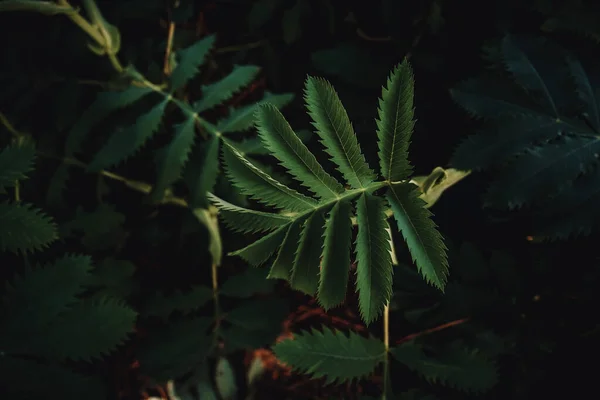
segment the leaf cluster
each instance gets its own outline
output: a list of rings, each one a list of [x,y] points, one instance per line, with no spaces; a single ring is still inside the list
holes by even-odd
[[[536,237],[562,239],[579,234],[589,233],[599,220],[595,206],[598,184],[598,160],[600,152],[600,111],[597,95],[599,86],[592,71],[588,71],[572,54],[547,39],[507,35],[497,48],[488,49],[488,57],[494,69],[491,74],[463,82],[452,90],[453,99],[473,116],[484,119],[484,129],[479,133],[469,137],[458,146],[451,160],[452,165],[459,169],[481,170],[495,167],[498,171],[486,195],[486,204],[496,207],[514,209],[526,208],[536,223]]]

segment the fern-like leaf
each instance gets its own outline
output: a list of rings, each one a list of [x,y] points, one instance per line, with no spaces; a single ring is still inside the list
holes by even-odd
[[[322,333],[314,329],[312,331],[297,335],[291,340],[285,340],[273,346],[273,350],[279,360],[289,365],[295,370],[308,374],[315,378],[325,378],[327,384],[336,382],[341,383],[364,377],[373,372],[378,365],[383,362],[386,354],[385,346],[380,340],[373,338],[365,338],[353,332],[347,336],[342,332],[325,329]]]
[[[166,98],[157,104],[149,111],[141,116],[136,120],[135,124],[123,130],[119,130],[113,133],[106,143],[95,156],[91,163],[88,165],[87,170],[91,172],[97,172],[103,169],[120,163],[140,149],[157,131],[167,104],[170,100]]]
[[[156,157],[157,173],[156,181],[150,196],[152,201],[158,201],[162,199],[169,186],[179,179],[184,166],[188,160],[194,142],[195,130],[195,119],[191,117],[175,127],[175,132],[174,137],[170,143],[162,149],[159,150]]]
[[[255,123],[255,114],[260,105],[268,103],[273,105],[279,109],[290,103],[293,99],[294,95],[290,93],[280,94],[273,94],[266,91],[259,102],[234,109],[230,109],[230,112],[228,116],[220,120],[217,124],[217,130],[223,133],[240,132],[251,129]]]
[[[519,207],[526,203],[543,200],[553,193],[561,183],[564,184],[573,180],[583,173],[592,165],[597,162],[600,151],[600,139],[595,138],[566,136],[561,142],[546,145],[531,149],[528,153],[521,156],[513,163],[502,171],[500,175],[490,188],[487,196],[490,203],[501,206],[507,203],[510,209]]]
[[[457,149],[452,158],[452,165],[460,169],[483,169],[495,166],[501,167],[501,172],[491,185],[486,197],[486,204],[511,209],[529,205],[528,209],[538,218],[544,236],[562,238],[578,231],[574,225],[575,219],[583,221],[586,233],[595,214],[581,216],[582,209],[559,209],[552,204],[565,198],[581,196],[581,203],[586,203],[588,195],[584,186],[574,184],[597,167],[600,150],[597,139],[600,132],[600,110],[598,104],[596,82],[589,78],[579,61],[562,49],[547,40],[509,35],[503,39],[496,58],[509,73],[514,82],[507,82],[504,75],[496,77],[496,86],[508,88],[490,93],[484,90],[490,79],[474,80],[466,86],[470,94],[465,96],[465,85],[460,85],[458,93],[453,92],[455,99],[472,114],[486,118],[486,130],[464,141]],[[581,190],[569,196],[563,196],[564,191]],[[519,90],[511,92],[510,88],[520,88],[520,94],[514,96]],[[557,227],[553,235],[549,229]],[[488,101],[491,93],[494,101]]]
[[[385,202],[380,191],[390,187],[392,210],[399,214],[399,225],[425,278],[443,289],[447,272],[446,249],[425,205],[416,192],[406,193],[398,185],[408,185],[406,181],[393,183],[389,181],[373,182],[375,174],[368,166],[362,154],[348,117],[333,88],[325,81],[309,77],[306,83],[306,102],[325,147],[350,187],[346,190],[319,164],[274,106],[261,106],[257,115],[259,134],[268,151],[277,158],[293,177],[310,190],[316,198],[305,196],[278,181],[242,154],[225,139],[223,151],[226,171],[233,184],[251,198],[282,211],[274,214],[253,211],[226,203],[214,196],[209,197],[222,212],[222,218],[236,230],[247,232],[269,232],[259,240],[230,254],[239,256],[257,267],[274,256],[268,277],[288,280],[292,287],[311,295],[318,291],[318,301],[327,309],[344,301],[350,260],[352,203],[357,203],[358,238],[356,244],[358,289],[361,315],[367,324],[375,320],[391,296],[392,269],[389,227],[386,219]],[[412,111],[403,112],[399,120],[394,113],[395,107],[412,110],[411,82],[413,77],[407,62],[391,74],[388,89],[384,90],[380,113],[382,137],[395,143],[396,149],[407,149]],[[390,178],[408,178],[408,159],[398,164],[394,159],[393,166],[385,163]],[[385,149],[380,153],[387,157],[406,156],[406,151],[388,153]],[[393,123],[400,120],[407,125],[394,127]],[[405,106],[399,96],[405,96],[409,105]]]
[[[193,150],[184,172],[184,179],[190,191],[190,198],[189,202],[192,208],[199,208],[197,207],[207,208],[209,203],[207,196],[209,192],[212,192],[219,175],[219,160],[220,138],[213,136],[202,143],[197,144]]]
[[[475,351],[471,351],[461,346],[452,346],[437,357],[428,356],[421,346],[411,343],[406,343],[390,350],[394,358],[412,370],[417,372],[430,382],[444,384],[468,392],[481,392],[489,389],[497,383],[497,374],[495,366],[483,356]]]
[[[269,278],[284,279],[290,281],[295,263],[298,246],[302,233],[302,229],[308,216],[304,216],[303,218],[299,218],[289,224],[285,232],[285,236],[280,244],[277,246],[279,250],[270,270]]]
[[[297,180],[322,199],[337,197],[344,189],[342,185],[324,170],[315,157],[302,142],[276,107],[272,105],[265,105],[260,107],[257,113],[257,128],[264,145]]]
[[[291,218],[282,215],[251,210],[234,205],[221,199],[214,195],[210,194],[208,196],[212,203],[216,205],[219,209],[219,215],[230,229],[243,233],[268,232],[291,222]]]
[[[375,320],[391,297],[392,291],[392,269],[391,248],[388,233],[383,198],[362,194],[357,203],[357,211],[358,233],[356,241],[357,275],[357,288],[359,295],[359,309],[363,320],[368,324]]]
[[[437,231],[435,223],[430,218],[431,212],[423,206],[424,201],[420,199],[417,189],[409,184],[400,184],[390,187],[386,197],[393,211],[399,229],[407,243],[413,260],[426,281],[443,291],[448,276],[448,264],[445,245],[441,234]]]
[[[206,57],[212,49],[216,38],[215,35],[210,35],[198,41],[192,45],[178,52],[178,62],[176,67],[170,77],[170,86],[173,92],[185,86],[199,71],[198,68],[206,62]]]
[[[2,332],[16,332],[22,329],[39,329],[56,319],[58,315],[65,311],[78,300],[76,296],[83,292],[85,285],[91,281],[92,262],[89,256],[66,255],[52,264],[27,270],[13,279],[7,286],[7,290],[2,299],[2,313],[6,319]]]
[[[253,266],[259,266],[266,262],[280,247],[294,222],[293,221],[264,236],[250,245],[238,250],[229,253],[229,255],[240,257]],[[274,274],[273,269],[272,267],[270,277],[274,278],[289,279],[289,270],[282,275]]]
[[[80,151],[83,141],[93,126],[107,118],[110,114],[118,110],[126,107],[134,103],[153,92],[151,88],[132,86],[125,90],[118,92],[106,92],[100,93],[92,104],[77,121],[70,130],[67,137],[65,145],[65,152],[66,156],[72,156]]]
[[[23,252],[23,253],[41,250],[49,245],[58,238],[57,228],[52,218],[48,216],[40,210],[29,204],[0,202],[0,251]]]
[[[243,193],[258,201],[262,202],[266,205],[298,211],[302,211],[315,206],[316,202],[312,199],[301,194],[275,180],[261,170],[240,154],[236,149],[231,146],[225,146],[223,150],[223,157],[225,162],[227,175],[232,181],[234,185],[241,189]]]
[[[398,181],[407,179],[412,172],[412,168],[408,161],[408,150],[414,126],[414,109],[413,104],[414,80],[409,63],[407,60],[396,66],[388,79],[387,88],[383,89],[382,97],[379,102],[377,126],[380,166],[383,177],[390,181]]]
[[[294,259],[290,280],[290,284],[293,289],[301,291],[311,296],[315,294],[318,288],[319,276],[318,278],[320,259],[322,250],[321,243],[313,238],[320,238],[324,232],[325,219],[322,213],[318,211],[311,214],[304,223],[299,241],[295,246],[297,250]]]
[[[557,117],[560,115],[554,97],[557,93],[553,89],[551,84],[555,79],[544,66],[543,62],[537,62],[530,56],[533,49],[539,48],[542,44],[526,40],[515,41],[511,35],[506,35],[502,41],[503,60],[507,68],[514,76],[517,82],[528,92],[538,96],[545,109],[551,112],[553,116]],[[522,48],[529,48],[529,52],[523,50]]]
[[[238,66],[236,65],[231,73],[221,80],[206,86],[202,87],[202,98],[193,104],[194,110],[198,113],[208,110],[228,100],[238,91],[252,82],[260,70],[260,68],[255,66]]]
[[[600,103],[597,97],[597,89],[594,88],[584,68],[578,60],[572,56],[567,56],[566,61],[571,75],[575,83],[578,96],[584,105],[584,111],[592,126],[596,132],[600,132]]]
[[[106,298],[93,301],[91,300],[80,301],[66,312],[62,314],[48,327],[42,332],[31,332],[32,336],[29,339],[29,346],[24,351],[29,354],[43,355],[59,360],[89,361],[106,356],[124,342],[133,330],[137,314],[134,310],[123,304],[118,300],[110,298]]]
[[[579,125],[547,116],[528,116],[515,120],[506,120],[501,122],[494,128],[494,132],[484,131],[466,138],[457,148],[452,156],[451,163],[455,168],[462,170],[483,170],[501,163],[520,153],[533,143],[543,142],[553,138],[561,132],[585,129]],[[520,133],[515,136],[515,132]]]
[[[2,332],[0,332],[0,340],[16,354],[40,351],[47,345],[40,345],[41,349],[33,348],[33,341],[37,337],[43,338],[58,318],[78,303],[77,295],[83,292],[85,285],[91,281],[91,261],[89,257],[68,255],[51,265],[27,270],[21,275],[17,275],[8,286],[2,301],[2,308],[1,312],[5,321]]]
[[[347,201],[337,202],[332,209],[327,220],[324,236],[324,245],[318,292],[318,298],[319,302],[326,310],[342,303],[345,298],[348,280],[348,270],[350,265],[351,241],[352,232],[351,215],[351,204]]]
[[[484,79],[476,78],[470,79],[460,83],[459,85],[451,90],[452,98],[474,118],[480,118],[489,119],[503,117],[512,117],[533,116],[546,115],[542,107],[522,96],[525,92],[509,86],[502,82],[485,77]]]
[[[308,110],[321,141],[332,160],[352,188],[363,188],[375,180],[375,173],[370,169],[363,156],[350,120],[336,92],[330,83],[320,78],[309,77],[306,82],[305,99]]]
[[[4,148],[0,153],[0,188],[13,187],[17,180],[22,180],[27,178],[26,174],[33,169],[35,156],[35,148],[30,141],[20,142]]]

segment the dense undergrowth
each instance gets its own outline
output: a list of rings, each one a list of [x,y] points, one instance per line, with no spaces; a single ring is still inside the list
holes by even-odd
[[[582,2],[564,10],[547,3],[501,5],[492,29],[468,44],[471,54],[444,76],[439,67],[455,57],[439,49],[448,38],[461,38],[480,21],[463,27],[455,9],[438,0],[404,8],[385,0],[379,8],[334,1],[262,0],[252,3],[171,1],[82,2],[2,0],[0,20],[22,33],[10,43],[1,67],[0,156],[0,246],[4,284],[0,302],[0,389],[14,398],[62,398],[277,399],[358,398],[404,399],[529,398],[542,394],[557,370],[565,381],[577,375],[585,382],[586,368],[563,371],[559,359],[575,350],[591,352],[599,324],[590,314],[600,276],[592,245],[597,227],[599,105],[596,61],[572,46],[596,46],[571,32],[575,28],[595,39],[595,30],[573,22],[596,14]],[[585,258],[585,270],[567,271],[573,253]],[[236,30],[221,22],[226,14],[240,27]],[[566,382],[570,394],[583,388]],[[403,17],[410,30],[397,27]],[[481,62],[465,76],[475,58]],[[298,63],[297,53],[312,64]]]

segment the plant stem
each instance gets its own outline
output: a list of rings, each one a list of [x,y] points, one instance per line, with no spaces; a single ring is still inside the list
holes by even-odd
[[[16,130],[5,115],[4,113],[0,112],[0,123],[12,134],[14,138],[18,138],[23,134],[17,130]]]
[[[390,348],[389,343],[389,302],[384,306],[383,315],[383,341],[385,349],[384,370],[382,394],[382,400],[386,400],[389,385],[391,384],[389,374],[389,352]],[[392,233],[390,226],[386,223],[387,227],[386,228],[389,236],[390,252],[392,267],[399,264],[398,263]]]
[[[211,276],[213,295],[214,310],[215,322],[214,332],[216,333],[218,331],[220,324],[220,311],[219,298],[218,275],[218,265],[213,262],[211,266]],[[216,334],[215,337],[216,340]]]
[[[389,311],[389,303],[385,305],[383,313],[383,341],[385,348],[384,370],[382,394],[382,400],[386,400],[387,397],[388,387],[391,384],[389,374]]]
[[[77,12],[66,15],[70,19],[79,27],[86,33],[95,41],[100,45],[104,44],[104,39],[99,31]],[[57,3],[66,7],[70,7],[74,9],[67,0],[57,0]]]

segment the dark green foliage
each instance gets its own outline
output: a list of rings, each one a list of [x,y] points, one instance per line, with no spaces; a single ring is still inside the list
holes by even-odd
[[[35,152],[35,148],[32,143],[25,141],[26,142],[17,143],[4,148],[0,153],[0,188],[14,187],[16,180],[22,180],[27,178],[26,174],[32,170],[34,166]]]
[[[172,27],[176,34],[123,42],[118,28],[104,20],[92,0],[85,1],[83,10],[38,4],[37,11],[61,13],[60,24],[74,20],[87,36],[61,29],[57,47],[45,46],[61,62],[54,71],[36,67],[24,74],[18,61],[4,72],[0,121],[13,140],[0,150],[0,246],[8,263],[6,286],[0,289],[0,387],[9,398],[115,398],[112,374],[132,376],[133,397],[154,384],[167,385],[169,398],[257,398],[251,391],[241,392],[236,357],[272,345],[277,357],[297,372],[353,389],[375,374],[383,374],[383,399],[432,400],[454,390],[451,398],[483,393],[498,382],[498,357],[514,358],[516,340],[510,322],[501,333],[485,323],[485,319],[522,318],[515,306],[523,295],[520,272],[505,253],[493,252],[489,260],[475,245],[463,244],[448,262],[446,243],[428,210],[444,190],[470,173],[438,167],[428,176],[414,176],[408,153],[414,128],[414,75],[407,60],[396,65],[384,84],[371,136],[363,136],[360,118],[356,131],[336,91],[326,79],[307,77],[304,98],[316,137],[329,160],[324,163],[310,145],[311,131],[294,131],[279,110],[293,100],[293,94],[256,93],[255,89],[272,83],[257,66],[237,63],[260,61],[260,52],[277,54],[270,36],[235,54],[214,35],[197,38],[204,24],[188,22],[209,9],[197,2],[125,1],[106,11],[113,18],[138,18],[151,9]],[[452,94],[474,116],[483,118],[489,131],[467,139],[454,154],[453,166],[468,170],[499,169],[487,203],[530,210],[541,220],[552,221],[539,231],[557,237],[589,230],[596,219],[600,122],[595,75],[565,51],[544,40],[508,36],[486,55],[494,65],[494,78],[467,81]],[[379,63],[368,48],[345,44],[312,53],[315,66],[344,80],[373,88],[392,62]],[[362,320],[369,325],[383,314],[382,340],[344,316],[344,328],[314,327],[312,320],[294,319],[299,293],[288,303],[289,287],[309,295],[327,311],[345,303],[349,282],[359,295],[356,302]],[[303,18],[320,9],[308,0],[269,0],[248,4],[253,35],[273,15],[282,16],[283,41],[289,45],[301,36]],[[441,1],[426,1],[428,13],[416,17],[417,38],[442,26]],[[99,56],[76,63],[65,36],[73,36]],[[235,242],[224,227],[242,235],[238,261],[222,256]],[[418,48],[408,49],[420,77],[424,62]],[[309,313],[338,324],[340,311]],[[4,0],[0,11],[36,5]],[[325,0],[331,31],[339,13]],[[301,333],[278,341],[290,326]],[[246,370],[248,387],[261,374]],[[362,21],[348,21],[363,38]],[[46,210],[38,197],[46,192]],[[433,26],[422,31],[422,20]],[[455,272],[449,281],[449,263]]]
[[[488,205],[515,209],[527,206],[536,218],[537,235],[550,238],[564,238],[581,233],[589,233],[598,220],[598,215],[590,204],[595,203],[596,174],[600,144],[598,137],[600,133],[600,110],[596,96],[598,84],[574,56],[546,40],[524,37],[506,36],[492,59],[503,76],[474,79],[461,84],[452,91],[455,100],[474,116],[483,118],[486,122],[484,131],[468,138],[457,148],[451,162],[456,168],[479,170],[497,166],[501,170],[487,192],[486,201]]]
[[[208,329],[212,322],[210,318],[198,317],[189,319],[173,322],[159,330],[155,331],[152,336],[142,342],[138,351],[138,357],[144,373],[158,382],[164,382],[175,377],[180,377],[203,362],[208,355],[212,346],[212,339]]]
[[[57,239],[56,227],[53,221],[42,211],[29,204],[13,203],[4,202],[0,204],[0,223],[2,226],[0,233],[0,251],[23,252],[36,251],[44,248]]]
[[[115,350],[132,331],[137,313],[114,298],[83,299],[79,297],[94,280],[91,258],[84,256],[66,256],[50,265],[28,268],[9,282],[3,295],[0,315],[3,321],[3,328],[0,334],[0,346],[3,350],[4,357],[0,358],[0,370],[16,370],[2,374],[1,380],[11,376],[16,379],[4,382],[12,393],[42,395],[43,391],[53,387],[62,393],[67,382],[59,380],[54,382],[48,378],[73,376],[75,392],[83,390],[77,386],[88,384],[87,379],[63,368],[58,363],[64,360],[87,360],[102,357]],[[23,373],[26,366],[31,366],[30,373],[41,367],[44,374],[36,384],[21,386],[23,378],[18,376],[19,372]],[[40,364],[20,357],[32,355],[41,359]]]
[[[386,350],[384,344],[379,339],[362,337],[352,331],[349,336],[342,333],[324,329],[323,333],[315,330],[296,335],[294,340],[287,340],[275,345],[273,349],[279,359],[295,368],[316,378],[325,377],[327,383],[337,382],[341,383],[365,376],[373,372],[376,367],[383,362],[386,356]]]
[[[322,145],[344,180],[345,186],[323,167],[297,135],[275,106],[263,104],[257,111],[257,129],[263,144],[295,180],[315,195],[309,196],[279,181],[227,142],[223,149],[225,172],[235,186],[245,195],[280,212],[274,213],[256,211],[233,205],[213,195],[208,196],[218,208],[226,224],[238,232],[270,232],[253,243],[233,253],[257,267],[275,255],[268,277],[288,280],[292,288],[312,296],[316,294],[321,304],[328,308],[340,304],[346,287],[337,285],[347,282],[348,264],[337,265],[340,254],[347,254],[351,240],[351,205],[355,203],[358,234],[355,245],[357,265],[356,289],[359,295],[359,309],[364,322],[371,323],[379,316],[392,293],[392,252],[386,209],[389,205],[416,263],[427,282],[443,290],[448,269],[443,240],[425,207],[426,203],[416,195],[415,187],[409,181],[412,170],[406,157],[413,126],[413,76],[409,63],[405,61],[392,70],[380,102],[378,129],[380,172],[384,179],[376,182],[377,176],[366,161],[347,113],[331,84],[320,78],[308,77],[305,86],[306,106]],[[316,241],[315,237],[323,238],[323,243]]]
[[[459,344],[451,346],[435,357],[427,356],[422,347],[411,343],[407,343],[391,349],[391,353],[396,360],[417,372],[430,382],[452,386],[463,391],[481,392],[490,388],[497,383],[496,366],[476,350],[470,350]]]

